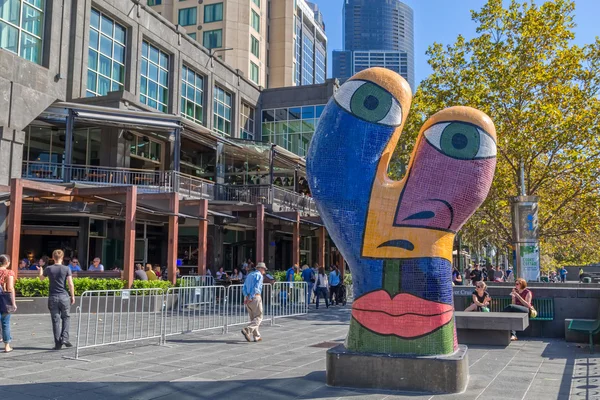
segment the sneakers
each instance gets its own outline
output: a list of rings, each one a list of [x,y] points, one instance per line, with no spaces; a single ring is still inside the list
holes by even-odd
[[[247,331],[244,329],[242,329],[241,332],[245,338],[248,342],[251,342],[250,336],[249,336]]]
[[[259,335],[258,337],[254,337],[254,342],[258,342],[262,341],[262,339]]]
[[[73,346],[69,341],[65,341],[61,343],[67,348],[72,348]]]
[[[511,335],[511,341],[517,341],[518,339],[515,335]]]

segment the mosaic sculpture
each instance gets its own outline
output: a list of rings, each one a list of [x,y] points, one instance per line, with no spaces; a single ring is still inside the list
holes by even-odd
[[[307,159],[307,170],[310,188],[327,230],[349,265],[353,277],[354,299],[349,333],[345,344],[348,351],[416,355],[446,355],[454,352],[458,347],[454,322],[453,294],[451,281],[453,241],[456,233],[486,198],[492,182],[496,161],[496,134],[492,120],[481,111],[467,107],[452,107],[439,112],[428,119],[420,131],[405,178],[400,181],[392,181],[387,177],[388,166],[408,114],[412,97],[408,83],[392,70],[372,68],[360,72],[343,84],[325,108],[311,143]]]

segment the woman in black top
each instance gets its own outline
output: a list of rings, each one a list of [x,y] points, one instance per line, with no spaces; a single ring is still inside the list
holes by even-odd
[[[476,283],[476,288],[473,292],[472,296],[473,302],[469,307],[464,310],[467,311],[482,311],[483,306],[484,307],[488,308],[491,300],[490,294],[486,291],[486,284],[481,281]]]

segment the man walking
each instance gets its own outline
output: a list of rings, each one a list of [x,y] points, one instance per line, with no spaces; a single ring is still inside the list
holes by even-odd
[[[52,257],[55,264],[39,270],[39,276],[40,280],[47,278],[50,280],[48,306],[51,314],[55,344],[54,350],[60,350],[63,345],[70,348],[72,345],[69,341],[70,307],[75,303],[74,288],[71,271],[68,266],[63,265],[64,252],[58,249],[53,252]],[[70,297],[66,289],[67,283],[69,287]],[[62,320],[62,329],[59,321]]]
[[[315,275],[312,270],[312,269],[305,265],[304,264],[301,276],[303,281],[306,282],[305,291],[305,302],[307,309],[309,306],[314,285],[315,281]]]
[[[341,285],[340,274],[338,270],[336,265],[332,266],[332,270],[329,275],[330,295],[329,293],[330,298],[329,300],[331,305],[333,305],[333,298],[335,294],[335,304],[338,305],[341,303],[340,298],[340,291]]]
[[[267,268],[264,262],[259,262],[256,266],[256,270],[251,272],[246,278],[243,287],[244,303],[249,313],[250,320],[250,324],[245,328],[241,332],[247,341],[251,341],[250,337],[253,336],[256,343],[262,340],[258,330],[263,318],[263,308],[261,295],[263,286],[263,276],[266,272]]]

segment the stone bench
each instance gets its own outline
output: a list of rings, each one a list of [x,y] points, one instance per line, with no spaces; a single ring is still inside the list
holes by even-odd
[[[455,322],[457,331],[458,341],[461,344],[493,345],[506,346],[510,344],[511,330],[522,331],[526,329],[529,325],[529,321],[528,314],[524,313],[488,312],[457,312],[455,314]]]

